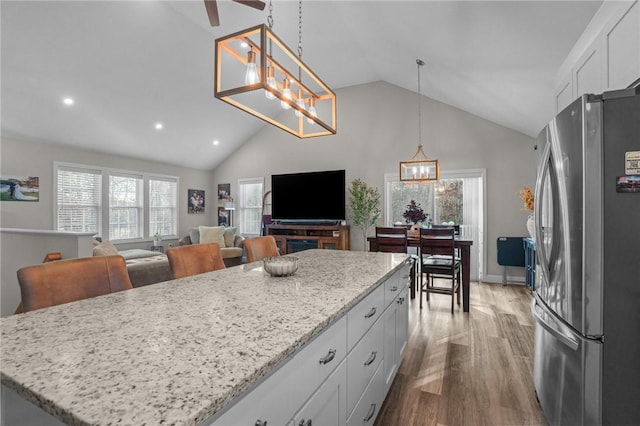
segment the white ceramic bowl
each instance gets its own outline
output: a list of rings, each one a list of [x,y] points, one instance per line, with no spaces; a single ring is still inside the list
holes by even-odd
[[[265,258],[263,262],[264,270],[272,276],[286,276],[293,275],[297,271],[298,267],[298,258],[290,256],[277,256],[273,257]]]

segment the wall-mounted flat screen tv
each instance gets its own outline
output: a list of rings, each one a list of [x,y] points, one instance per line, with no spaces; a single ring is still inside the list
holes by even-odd
[[[326,171],[272,175],[271,185],[272,193],[272,219],[278,221],[309,223],[318,222],[340,221],[345,220],[345,170],[336,170],[332,171]]]

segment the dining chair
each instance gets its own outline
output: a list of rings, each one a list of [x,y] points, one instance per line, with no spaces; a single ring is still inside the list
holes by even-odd
[[[375,230],[377,246],[377,251],[381,252],[402,253],[407,253],[407,227],[376,227]]]
[[[166,253],[169,263],[173,278],[176,279],[218,270],[225,268],[219,244],[215,243],[196,244],[173,247],[169,248]]]
[[[279,256],[280,254],[274,237],[270,235],[264,236],[249,238],[244,241],[244,246],[248,262],[262,261],[265,258]]]
[[[451,312],[454,313],[454,297],[457,296],[457,304],[460,305],[461,265],[460,261],[455,254],[455,237],[453,228],[450,227],[446,228],[420,229],[420,308],[422,308],[422,293],[426,293],[426,298],[429,302],[429,293],[435,293],[451,295]],[[450,286],[436,285],[436,278],[440,284],[441,280],[450,280]],[[426,283],[423,279],[426,274]]]
[[[103,295],[132,288],[124,258],[118,255],[68,259],[28,266],[18,269],[17,276],[21,294],[21,302],[15,313],[21,313]]]

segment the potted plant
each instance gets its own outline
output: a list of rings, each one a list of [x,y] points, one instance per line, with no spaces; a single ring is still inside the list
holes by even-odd
[[[407,206],[407,210],[402,214],[408,224],[413,224],[412,229],[413,230],[417,229],[418,225],[417,224],[422,222],[426,220],[429,214],[425,214],[420,204],[415,202],[415,200],[411,200]]]
[[[158,232],[156,232],[153,237],[153,246],[161,246],[162,244],[162,237],[160,233]]]
[[[361,228],[363,235],[363,250],[366,251],[367,243],[367,236],[369,228],[375,224],[381,213],[379,206],[381,196],[377,188],[373,187],[369,187],[366,183],[359,179],[353,180],[349,189],[350,197],[350,206],[352,214],[351,220],[354,225]]]

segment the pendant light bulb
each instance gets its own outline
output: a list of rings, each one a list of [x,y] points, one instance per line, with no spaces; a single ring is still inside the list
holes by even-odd
[[[275,91],[277,88],[275,76],[275,71],[273,67],[269,65],[270,66],[267,66],[266,74],[267,72],[266,84]],[[272,92],[265,90],[265,95],[267,99],[272,100],[276,98],[276,97]]]
[[[309,114],[313,116],[313,117],[317,117],[317,112],[315,106],[315,98],[311,97],[309,100],[309,106],[308,110]],[[308,123],[313,124],[315,123],[313,119],[307,118]]]
[[[256,63],[255,51],[251,50],[248,53],[248,57],[246,70],[245,77],[245,85],[252,85],[258,83],[260,80]]]
[[[305,110],[305,104],[303,96],[302,89],[298,89],[297,94],[296,104],[300,107],[300,110]],[[301,117],[304,115],[299,110],[295,110],[295,116],[297,117]]]
[[[290,83],[289,79],[285,77],[283,82],[283,86],[282,95],[287,99],[291,100],[292,96],[290,88]],[[281,107],[284,109],[290,109],[290,105],[286,102],[285,101],[281,101]]]

